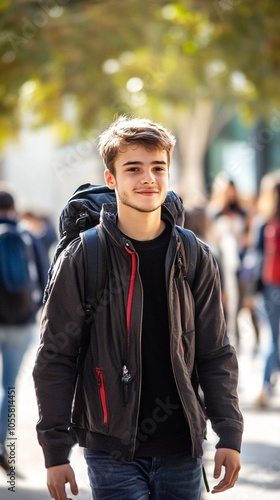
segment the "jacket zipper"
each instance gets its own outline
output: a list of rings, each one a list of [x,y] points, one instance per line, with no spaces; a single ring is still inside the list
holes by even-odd
[[[130,343],[131,318],[132,304],[135,285],[136,274],[137,264],[137,260],[135,252],[128,248],[128,246],[125,246],[125,250],[130,254],[131,258],[131,272],[129,288],[127,303],[126,313],[126,317],[127,339],[127,347],[129,351]]]
[[[128,386],[131,381],[131,375],[127,367],[127,363],[129,352],[130,345],[131,325],[131,318],[133,298],[134,292],[136,275],[137,265],[137,260],[135,252],[128,248],[128,244],[126,244],[125,249],[131,257],[131,270],[129,288],[127,301],[126,314],[126,320],[127,340],[126,351],[124,359],[124,363],[122,367],[122,375],[121,379],[123,386],[123,391],[124,403],[127,404],[128,402]]]
[[[100,393],[101,404],[103,412],[103,423],[108,423],[108,411],[106,395],[104,380],[103,371],[101,368],[95,368],[95,370],[98,376],[99,393]]]
[[[126,323],[128,335],[127,348],[127,359],[128,357],[130,342],[131,315],[132,309],[132,301],[134,292],[136,276],[137,272],[137,260],[136,253],[128,247],[128,244],[126,244],[125,249],[131,256],[132,264],[130,282],[127,304]],[[141,360],[141,340],[140,338],[139,352],[140,387],[139,388],[138,400],[137,413],[136,421],[138,421],[139,410],[140,406],[141,390],[141,379],[142,375]],[[131,454],[131,458],[133,457],[136,446],[137,426],[135,426],[135,433],[133,441],[133,450]],[[128,401],[128,385],[126,382],[124,385],[124,391],[125,405]],[[122,381],[125,382],[124,377],[125,374],[127,378],[127,371],[129,376],[129,383],[131,379],[131,376],[128,371],[125,364],[123,367],[123,374]],[[143,307],[143,298],[142,300],[142,309]],[[141,328],[140,330],[140,336],[141,338]],[[142,317],[141,320],[142,323]]]

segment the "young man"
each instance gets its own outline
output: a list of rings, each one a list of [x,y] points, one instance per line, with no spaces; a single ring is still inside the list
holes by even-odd
[[[238,368],[235,352],[228,342],[220,298],[220,281],[216,263],[205,244],[197,241],[198,263],[192,291],[183,278],[181,255],[183,250],[172,215],[163,204],[168,191],[170,157],[175,143],[174,137],[160,125],[145,119],[128,119],[121,116],[100,138],[100,152],[104,162],[106,184],[116,192],[116,203],[103,205],[100,224],[107,243],[108,278],[106,284],[106,298],[96,310],[91,327],[90,344],[84,361],[83,380],[75,389],[77,359],[82,340],[84,320],[80,307],[85,301],[84,293],[85,273],[81,239],[74,240],[59,259],[49,290],[49,297],[44,309],[42,321],[42,338],[34,373],[40,416],[37,428],[39,441],[44,451],[50,495],[57,500],[66,500],[65,485],[69,481],[73,495],[79,493],[74,474],[69,462],[69,453],[76,440],[84,447],[93,499],[132,500],[167,500],[173,498],[184,500],[197,500],[201,499],[202,457],[206,426],[205,415],[192,382],[196,370],[204,395],[207,415],[219,438],[215,459],[214,477],[218,479],[224,466],[225,475],[211,492],[218,493],[234,486],[240,467],[240,450],[243,427],[242,417],[238,406],[237,387]]]

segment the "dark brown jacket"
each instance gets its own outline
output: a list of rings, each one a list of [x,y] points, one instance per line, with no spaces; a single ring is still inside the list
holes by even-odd
[[[141,388],[141,330],[143,294],[138,268],[138,257],[130,241],[125,238],[116,226],[116,204],[104,205],[101,215],[101,227],[106,233],[108,260],[108,276],[104,293],[91,325],[90,345],[85,358],[82,375],[77,385],[77,359],[83,339],[85,287],[85,262],[80,238],[74,240],[58,259],[52,280],[48,300],[44,308],[41,326],[41,342],[34,370],[34,377],[40,415],[40,419],[37,426],[38,438],[44,452],[46,467],[67,463],[70,450],[77,439],[81,446],[91,447],[92,443],[100,449],[128,461],[132,459],[135,447]],[[169,306],[170,354],[175,378],[185,415],[191,434],[193,456],[202,456],[206,429],[206,419],[192,384],[191,377],[196,366],[200,385],[204,393],[207,416],[219,438],[217,446],[240,450],[243,422],[238,403],[237,391],[238,371],[236,353],[228,341],[220,295],[220,281],[216,262],[206,245],[198,239],[198,261],[195,279],[191,290],[182,277],[178,262],[180,243],[173,219],[168,210],[162,207],[162,217],[174,225],[166,257],[166,282]],[[126,385],[122,378],[125,365],[131,377]],[[172,411],[167,400],[163,405],[162,411]]]

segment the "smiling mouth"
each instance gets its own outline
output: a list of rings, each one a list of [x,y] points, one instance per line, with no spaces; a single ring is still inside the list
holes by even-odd
[[[149,195],[158,194],[158,191],[156,190],[143,190],[139,191],[136,191],[137,194],[144,195]]]

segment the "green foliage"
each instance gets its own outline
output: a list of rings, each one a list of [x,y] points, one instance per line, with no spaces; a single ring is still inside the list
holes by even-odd
[[[0,44],[1,49],[0,70],[0,141],[17,128],[27,116],[29,127],[44,124],[55,124],[64,139],[80,134],[78,129],[100,127],[119,113],[134,113],[168,118],[167,123],[172,121],[170,110],[179,107],[191,108],[199,99],[210,99],[214,102],[243,107],[248,116],[253,113],[265,114],[279,105],[279,61],[280,57],[279,6],[276,0],[263,2],[232,0],[197,1],[187,0],[176,1],[152,0],[143,4],[143,0],[78,1],[70,0],[10,1],[0,1],[1,27]]]

